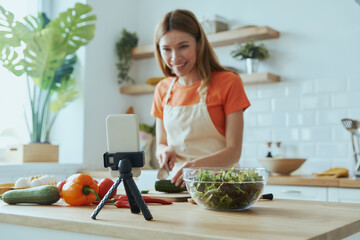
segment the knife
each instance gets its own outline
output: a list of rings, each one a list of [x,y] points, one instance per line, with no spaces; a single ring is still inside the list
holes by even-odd
[[[169,174],[169,165],[167,164],[162,168],[160,168],[158,172],[157,177],[160,180],[166,180],[168,178]]]

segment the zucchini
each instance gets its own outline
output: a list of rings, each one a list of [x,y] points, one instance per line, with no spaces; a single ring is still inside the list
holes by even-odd
[[[175,186],[172,182],[171,184],[171,180],[160,180],[155,182],[155,190],[160,192],[173,193],[179,193],[185,191],[187,191],[186,187],[182,188],[179,186]]]
[[[13,190],[5,192],[1,197],[2,200],[6,203],[11,204],[26,203],[30,203],[44,205],[50,205],[57,202],[60,198],[60,193],[59,189],[55,186],[51,185],[46,185],[42,186],[30,188],[18,190]]]

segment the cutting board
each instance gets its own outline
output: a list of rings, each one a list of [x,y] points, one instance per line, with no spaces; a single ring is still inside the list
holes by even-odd
[[[142,196],[147,196],[162,199],[167,201],[176,202],[187,202],[187,199],[192,197],[190,195],[188,192],[176,193],[169,193],[159,192],[154,190],[150,190],[149,193],[145,194],[142,194]],[[119,194],[122,195],[126,194],[125,191],[120,191]]]
[[[23,189],[25,188],[15,188],[14,185],[16,184],[12,183],[4,183],[0,184],[0,194],[2,194],[6,192],[12,190]]]

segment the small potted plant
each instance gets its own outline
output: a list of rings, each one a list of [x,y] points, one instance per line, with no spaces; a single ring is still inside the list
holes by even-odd
[[[118,60],[117,67],[119,71],[118,78],[118,83],[121,84],[127,82],[129,82],[134,83],[134,79],[128,75],[132,64],[131,54],[132,56],[132,49],[137,46],[138,42],[138,37],[136,33],[131,33],[129,32],[125,29],[122,30],[122,35],[120,39],[116,44],[116,49],[118,57]]]
[[[264,60],[270,56],[266,47],[263,43],[256,44],[254,40],[251,40],[246,43],[241,45],[237,45],[235,49],[231,52],[232,57],[236,59],[245,60],[246,68],[246,73],[250,74],[256,72],[258,67],[259,61]]]

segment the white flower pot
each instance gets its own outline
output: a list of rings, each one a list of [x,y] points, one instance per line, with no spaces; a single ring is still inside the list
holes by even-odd
[[[246,59],[245,60],[245,70],[247,74],[251,74],[254,73],[258,71],[259,62],[261,62],[257,59],[254,59],[248,58]]]

